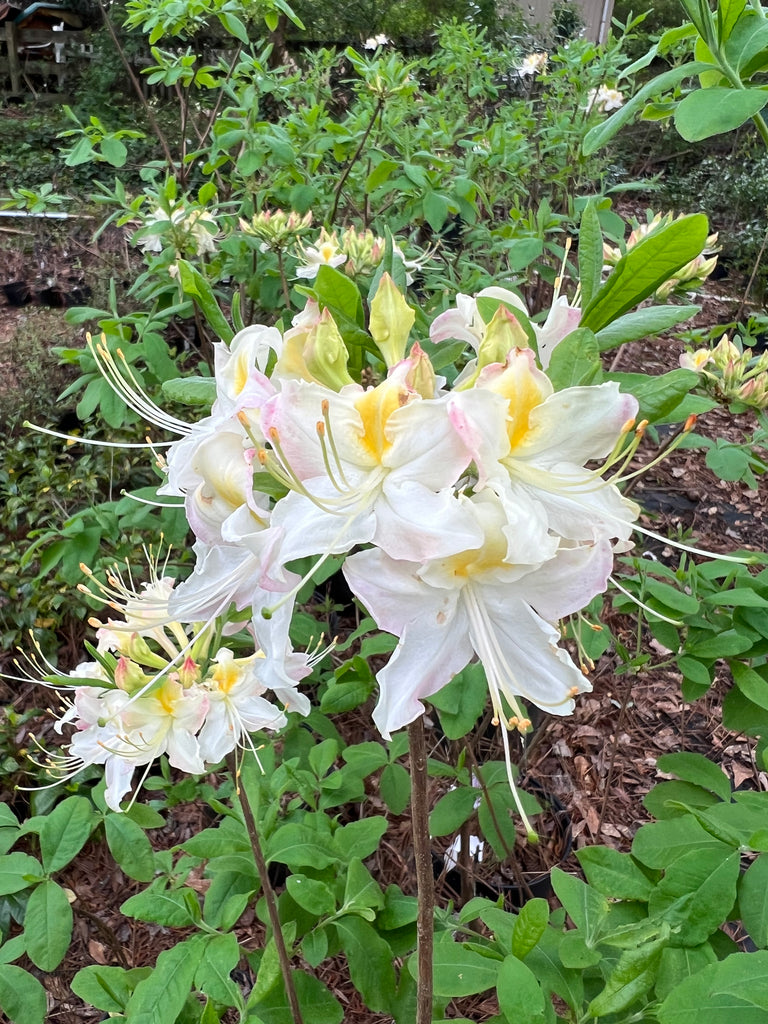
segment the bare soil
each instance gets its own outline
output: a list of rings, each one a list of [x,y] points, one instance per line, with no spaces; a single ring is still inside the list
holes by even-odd
[[[566,827],[550,828],[537,854],[538,862],[521,861],[520,869],[534,875],[558,862],[569,871],[579,870],[571,851],[585,844],[604,843],[626,851],[638,826],[649,818],[641,802],[658,777],[654,762],[659,755],[682,749],[701,752],[722,766],[735,785],[766,789],[768,777],[754,765],[753,742],[722,728],[720,706],[729,681],[722,675],[706,696],[690,705],[681,699],[679,674],[669,667],[657,667],[666,653],[648,643],[654,662],[637,675],[617,675],[617,658],[611,651],[601,658],[592,675],[593,692],[581,698],[569,719],[544,719],[529,746],[525,760],[526,775],[561,803],[570,819]],[[92,963],[135,967],[154,963],[159,953],[176,942],[180,933],[123,917],[118,909],[125,899],[144,886],[125,877],[114,864],[104,843],[92,841],[57,880],[74,893],[75,932],[69,954],[56,972],[38,975],[49,993],[49,1022],[68,1024],[100,1020],[101,1013],[85,1008],[69,991],[69,982],[79,969]],[[756,491],[719,480],[704,467],[703,452],[678,450],[644,476],[634,495],[655,508],[642,522],[660,533],[691,529],[700,547],[715,551],[743,548],[768,551],[768,481],[762,478]],[[390,817],[390,827],[369,867],[383,886],[394,882],[410,893],[416,892],[408,814]],[[14,374],[14,355],[7,346],[19,344],[31,307],[10,307],[0,295],[0,398],[21,385]],[[675,342],[655,341],[632,344],[622,352],[618,369],[661,373],[677,366],[681,346]],[[211,822],[202,803],[171,808],[165,828],[149,833],[157,849],[171,849]],[[376,1024],[388,1018],[363,1009],[340,961],[329,960],[317,972],[342,1003],[347,1024]],[[703,416],[696,429],[707,436],[739,439],[754,426],[750,416],[733,416],[719,410]],[[454,1001],[446,1015],[483,1022],[498,1011],[492,1000],[481,997]],[[349,743],[375,738],[367,708],[345,720],[344,730]],[[237,926],[238,938],[249,948],[259,948],[264,928],[249,908]],[[46,698],[28,687],[15,691],[0,682],[0,698],[19,711]],[[712,323],[730,320],[733,310],[726,297],[709,294],[700,322]],[[52,341],[73,336],[60,311],[47,311]],[[626,643],[632,642],[633,623],[612,613],[610,626]],[[460,886],[442,876],[438,881],[439,900],[461,899]],[[8,264],[0,274],[0,282],[18,279],[24,267]],[[431,733],[434,756],[448,757],[443,739]],[[4,799],[18,801],[24,815],[23,797],[4,791]],[[383,805],[373,790],[370,803],[381,813]],[[648,461],[654,453],[649,441],[641,456]],[[434,780],[435,800],[445,783]],[[35,730],[51,730],[49,721]],[[204,892],[206,879],[195,882]]]

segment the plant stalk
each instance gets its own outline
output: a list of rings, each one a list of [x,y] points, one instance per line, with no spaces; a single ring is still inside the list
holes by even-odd
[[[259,838],[256,821],[247,792],[239,786],[239,774],[235,754],[229,754],[225,760],[235,782],[236,790],[243,814],[269,916],[291,1013],[294,1024],[303,1024],[302,1014],[293,982],[292,967],[285,944],[278,911],[276,896],[269,880],[267,866]]]
[[[411,806],[418,898],[417,945],[418,978],[417,987],[417,1012],[415,1024],[431,1024],[433,1003],[433,943],[434,921],[434,883],[429,836],[428,778],[426,742],[422,715],[408,727],[412,789]]]

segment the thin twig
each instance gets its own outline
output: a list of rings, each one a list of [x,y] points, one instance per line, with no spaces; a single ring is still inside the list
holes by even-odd
[[[408,727],[412,789],[411,803],[413,836],[418,894],[417,947],[418,977],[417,986],[417,1014],[415,1024],[431,1024],[433,1003],[433,943],[434,921],[434,880],[429,837],[428,778],[426,742],[422,715]]]
[[[229,753],[226,759],[228,767],[236,786],[236,791],[243,814],[259,877],[264,898],[267,906],[275,944],[285,984],[286,992],[294,1024],[304,1024],[293,981],[292,966],[285,944],[275,894],[269,879],[267,866],[259,838],[256,822],[247,792],[241,790],[239,783],[239,773],[235,756]]]

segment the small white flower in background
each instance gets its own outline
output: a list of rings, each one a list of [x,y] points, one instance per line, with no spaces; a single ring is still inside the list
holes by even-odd
[[[549,55],[545,52],[528,54],[517,68],[518,77],[523,78],[541,73],[546,70]]]
[[[366,39],[362,47],[367,50],[375,50],[381,46],[386,46],[390,41],[388,37],[385,34],[381,33]]]
[[[145,220],[143,225],[144,229],[157,225],[171,225],[162,231],[146,233],[135,242],[144,253],[149,252],[160,253],[166,245],[173,245],[178,252],[193,252],[199,256],[215,252],[214,236],[218,231],[218,225],[212,214],[202,210],[187,210],[182,205],[178,205],[169,212],[156,207]],[[172,277],[179,271],[177,267]]]
[[[301,252],[304,259],[304,264],[297,267],[296,272],[297,277],[310,280],[315,278],[321,265],[327,265],[334,268],[341,266],[347,259],[347,255],[341,251],[338,238],[335,233],[330,234],[323,228],[315,246],[305,246],[300,244]]]
[[[601,113],[606,113],[620,108],[624,102],[623,94],[618,90],[602,85],[599,88],[591,90],[587,96],[586,111],[590,112],[595,108]]]

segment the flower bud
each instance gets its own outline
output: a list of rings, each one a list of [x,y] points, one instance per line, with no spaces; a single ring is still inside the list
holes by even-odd
[[[338,392],[343,387],[354,382],[348,371],[349,352],[330,312],[326,307],[307,336],[304,348],[304,361],[312,379]]]
[[[139,666],[132,661],[125,657],[120,657],[115,668],[114,679],[116,686],[127,693],[131,693],[139,689],[147,683],[149,679],[142,671]]]
[[[500,305],[486,328],[478,349],[478,370],[482,370],[486,366],[497,363],[505,363],[510,352],[514,349],[523,349],[529,347],[527,334],[518,320],[504,305]]]
[[[408,304],[388,273],[383,273],[377,291],[371,302],[369,330],[389,369],[404,358],[408,338],[415,319],[415,312]]]
[[[407,368],[404,378],[405,382],[409,389],[418,394],[425,399],[431,399],[435,397],[437,386],[436,374],[429,358],[417,342],[412,347],[408,359],[404,361]]]

